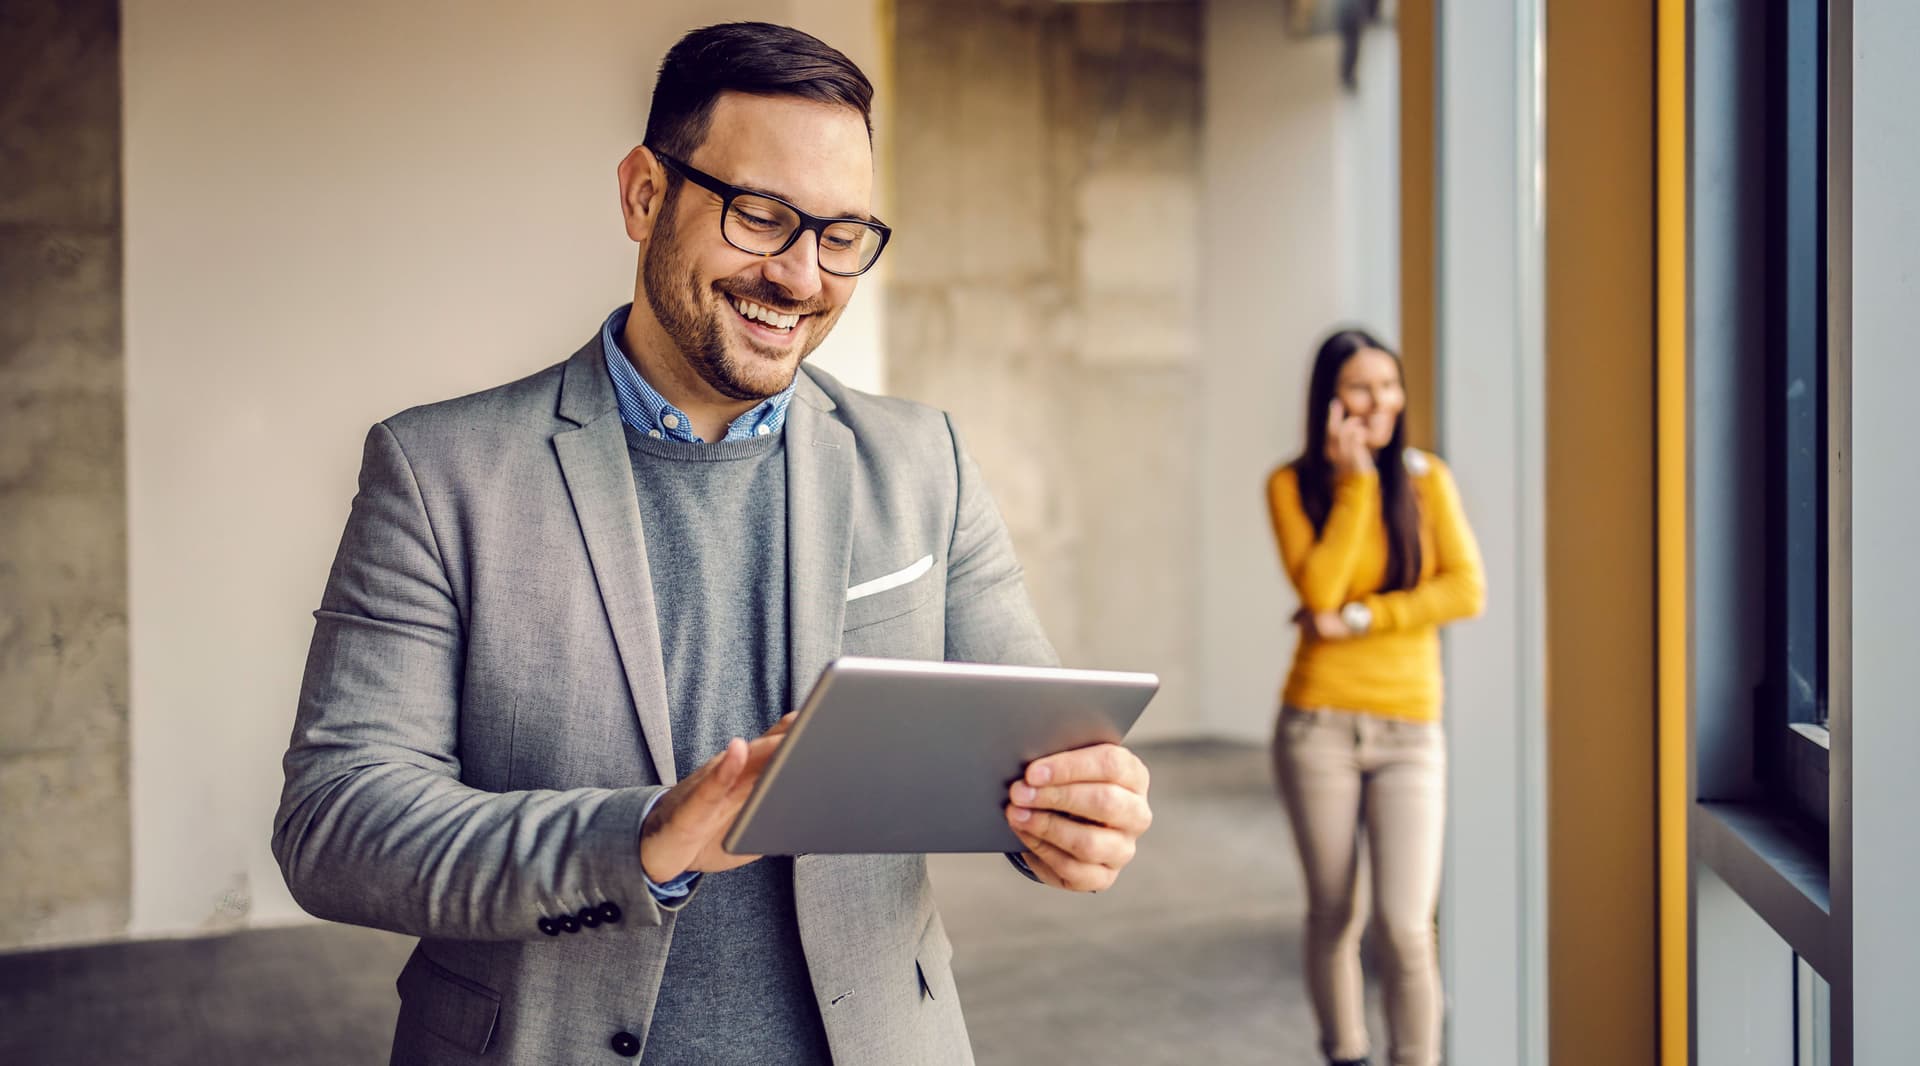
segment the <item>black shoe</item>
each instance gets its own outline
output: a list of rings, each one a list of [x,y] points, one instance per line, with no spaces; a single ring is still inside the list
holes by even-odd
[[[1367,1057],[1358,1059],[1342,1060],[1330,1060],[1328,1066],[1370,1066],[1370,1061]]]

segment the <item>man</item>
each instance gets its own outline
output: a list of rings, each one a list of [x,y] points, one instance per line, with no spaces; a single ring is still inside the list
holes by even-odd
[[[396,415],[370,431],[351,515],[319,610],[272,845],[295,897],[313,914],[421,937],[402,975],[395,1063],[583,1062],[904,1064],[972,1059],[922,856],[733,857],[719,846],[804,691],[836,654],[1048,664],[1054,657],[1029,604],[1004,526],[944,414],[912,403],[860,394],[800,363],[828,333],[890,234],[872,215],[871,85],[841,53],[791,28],[737,23],[691,32],[668,53],[656,86],[645,139],[618,167],[625,229],[640,248],[635,298],[566,361],[515,384]],[[1028,850],[1011,858],[1035,881],[1094,892],[1111,884],[1150,820],[1145,767],[1124,747],[1100,746],[1038,759],[1008,793],[1008,820]]]

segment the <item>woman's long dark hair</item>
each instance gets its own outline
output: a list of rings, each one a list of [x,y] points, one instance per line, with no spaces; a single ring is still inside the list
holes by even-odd
[[[1400,355],[1363,330],[1351,329],[1335,332],[1320,345],[1313,367],[1307,405],[1306,448],[1294,464],[1301,501],[1318,537],[1323,531],[1332,506],[1334,469],[1326,454],[1329,413],[1342,367],[1360,350],[1372,348],[1387,353],[1400,365]],[[1382,500],[1381,511],[1389,548],[1386,576],[1380,591],[1411,589],[1419,582],[1422,564],[1418,505],[1405,462],[1405,409],[1396,419],[1390,442],[1375,454]]]

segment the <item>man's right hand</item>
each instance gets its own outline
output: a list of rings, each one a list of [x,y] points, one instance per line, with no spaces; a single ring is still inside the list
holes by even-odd
[[[758,859],[758,855],[733,855],[720,845],[792,722],[794,714],[788,713],[766,733],[750,742],[735,737],[725,749],[673,787],[653,806],[641,830],[640,857],[644,872],[656,884],[664,884],[687,872],[717,872],[736,868]]]

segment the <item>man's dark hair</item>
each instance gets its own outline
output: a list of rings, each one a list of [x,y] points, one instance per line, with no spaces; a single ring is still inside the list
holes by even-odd
[[[790,96],[852,108],[861,113],[871,140],[871,83],[855,64],[835,48],[797,29],[761,22],[735,22],[710,26],[687,33],[665,55],[656,81],[645,134],[645,145],[684,161],[705,141],[718,95],[730,91],[759,95]]]

